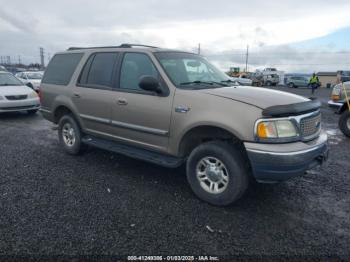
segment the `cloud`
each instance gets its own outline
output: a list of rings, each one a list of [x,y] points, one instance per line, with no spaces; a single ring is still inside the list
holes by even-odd
[[[252,67],[272,63],[276,64],[302,62],[303,56],[298,53],[306,51],[292,44],[328,35],[341,28],[350,26],[350,17],[348,13],[350,2],[341,0],[332,2],[321,0],[300,1],[295,0],[277,1],[268,1],[248,0],[239,4],[231,0],[224,0],[212,2],[195,0],[191,1],[149,0],[118,1],[108,0],[91,1],[75,0],[47,1],[39,0],[32,4],[24,4],[19,0],[13,0],[2,5],[7,7],[0,10],[0,55],[22,56],[27,57],[24,61],[29,62],[34,59],[38,60],[38,47],[43,46],[47,52],[53,53],[74,46],[117,45],[124,42],[142,43],[192,51],[199,42],[209,55],[217,54],[222,64],[226,61],[237,62],[245,59],[243,54],[225,57],[224,54],[231,54],[233,49],[243,53],[246,45],[250,45],[251,50],[258,53],[251,55]],[[283,51],[280,60],[276,59],[278,53]]]
[[[7,25],[10,25],[10,30],[13,29],[17,31],[28,32],[35,32],[31,29],[33,29],[33,25],[37,23],[36,19],[30,17],[28,18],[24,18],[23,15],[18,14],[18,12],[7,11],[3,6],[1,10],[0,8],[0,21],[3,20],[3,22],[7,23]]]

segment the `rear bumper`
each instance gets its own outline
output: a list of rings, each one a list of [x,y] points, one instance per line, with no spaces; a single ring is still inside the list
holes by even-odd
[[[327,135],[323,133],[316,139],[307,143],[300,142],[287,144],[267,144],[245,143],[246,150],[251,164],[254,177],[258,182],[273,183],[283,181],[303,174],[308,170],[322,164],[328,157],[328,150]]]

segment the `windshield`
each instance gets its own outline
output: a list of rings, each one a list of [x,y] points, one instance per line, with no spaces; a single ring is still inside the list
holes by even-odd
[[[232,82],[229,77],[214,66],[201,56],[193,54],[180,52],[158,52],[160,53],[155,53],[155,55],[171,80],[177,87],[193,89],[196,88],[192,85],[197,85],[206,86],[206,88],[227,86],[229,82]]]
[[[21,86],[24,84],[14,76],[12,74],[8,73],[0,73],[0,86]]]
[[[31,73],[27,73],[27,77],[30,79],[38,79],[38,80],[42,79],[43,75],[43,74],[38,72],[35,72]]]

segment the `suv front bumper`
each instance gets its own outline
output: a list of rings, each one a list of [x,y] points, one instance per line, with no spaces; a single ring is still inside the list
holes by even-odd
[[[319,137],[312,141],[304,143],[305,142],[300,142],[284,144],[268,144],[250,143],[248,142],[244,143],[251,165],[254,177],[258,182],[273,183],[283,181],[303,174],[308,170],[313,168],[323,163],[328,157],[328,149],[327,136],[324,132]]]

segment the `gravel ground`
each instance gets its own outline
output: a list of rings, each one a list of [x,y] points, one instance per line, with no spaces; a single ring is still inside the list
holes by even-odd
[[[118,255],[202,255],[209,254],[222,256],[236,254],[254,255],[258,254],[291,256],[300,255],[338,256],[345,259],[350,257],[350,141],[338,131],[337,124],[338,117],[326,105],[331,90],[317,90],[317,95],[323,102],[323,126],[329,135],[330,147],[330,159],[322,168],[318,168],[299,178],[276,185],[260,185],[251,190],[237,203],[226,208],[212,206],[197,199],[187,184],[183,169],[167,169],[97,149],[91,149],[82,156],[75,157],[65,154],[58,145],[57,132],[52,130],[52,125],[43,119],[39,113],[33,117],[23,114],[4,114],[0,116],[0,254],[35,255],[89,255],[93,254]],[[282,89],[307,96],[309,89]]]

